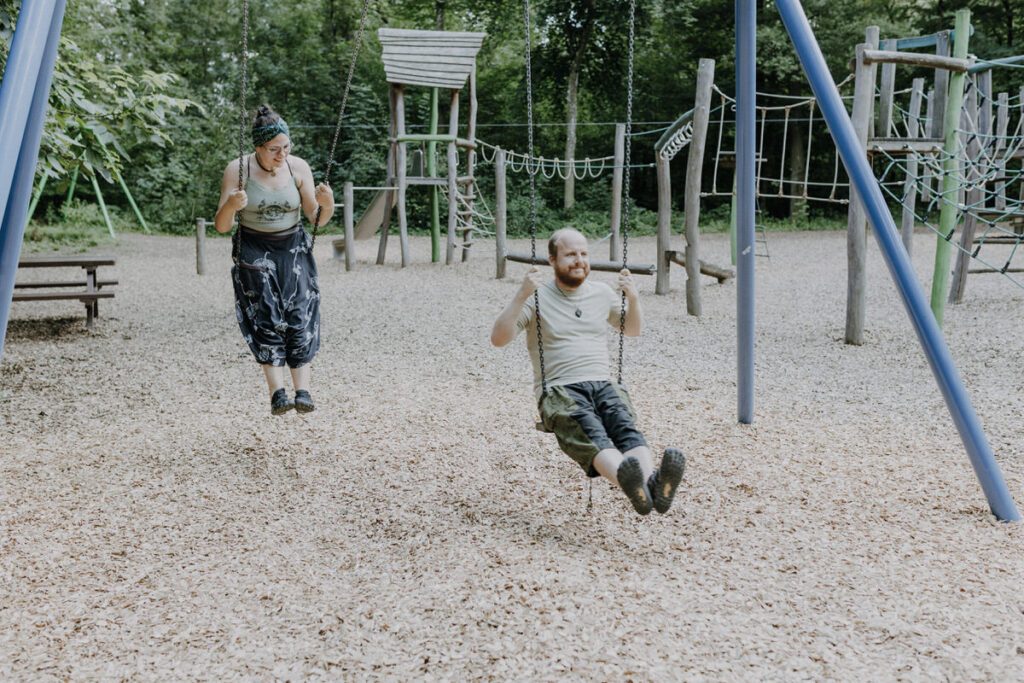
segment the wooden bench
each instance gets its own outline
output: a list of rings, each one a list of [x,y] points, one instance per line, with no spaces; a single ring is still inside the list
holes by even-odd
[[[92,326],[94,318],[98,316],[98,300],[102,298],[114,298],[114,292],[109,290],[102,291],[103,287],[110,287],[118,284],[117,280],[108,279],[100,280],[97,276],[97,269],[102,266],[115,266],[115,259],[107,257],[68,256],[47,256],[43,257],[24,257],[19,260],[18,268],[63,268],[76,267],[84,269],[86,277],[71,279],[16,282],[12,302],[63,300],[79,300],[86,306],[87,328]],[[29,289],[42,289],[48,291],[24,291]]]

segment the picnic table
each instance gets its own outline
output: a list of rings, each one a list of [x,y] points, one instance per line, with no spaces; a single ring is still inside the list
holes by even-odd
[[[91,328],[95,317],[98,317],[98,300],[102,298],[113,298],[115,293],[108,288],[119,283],[111,279],[102,280],[98,278],[97,271],[101,266],[115,266],[115,259],[111,257],[81,256],[37,256],[20,258],[18,268],[80,268],[84,270],[84,279],[80,276],[61,280],[41,280],[16,282],[12,301],[80,300],[85,306],[87,318],[86,325]],[[42,289],[47,291],[24,291],[30,289]]]

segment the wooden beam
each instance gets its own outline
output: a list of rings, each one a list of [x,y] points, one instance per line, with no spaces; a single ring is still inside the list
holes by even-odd
[[[735,272],[728,268],[719,266],[700,260],[699,263],[700,273],[714,278],[721,284],[731,279],[735,279]],[[686,262],[685,249],[683,253],[673,250],[669,250],[665,252],[666,260],[671,263],[675,263],[679,265],[686,266]]]
[[[937,153],[943,150],[943,140],[938,138],[918,138],[914,139],[904,138],[871,138],[868,143],[868,152],[885,152],[891,154],[918,154]]]
[[[972,64],[971,60],[919,53],[901,52],[889,50],[882,50],[866,49],[863,56],[865,64],[889,63],[894,64],[903,64],[928,68],[939,68],[956,73],[966,73]]]
[[[505,252],[505,258],[510,261],[527,264],[548,266],[550,265],[546,256],[539,256],[531,258],[530,254],[514,252]],[[591,260],[590,263],[591,270],[606,272],[619,272],[622,268],[622,262],[595,260]],[[650,275],[655,274],[657,268],[652,264],[628,264],[628,268],[632,274],[641,275]]]

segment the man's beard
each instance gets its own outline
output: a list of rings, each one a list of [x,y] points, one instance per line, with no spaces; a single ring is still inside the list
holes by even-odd
[[[571,267],[564,270],[555,269],[555,276],[558,282],[569,288],[575,288],[580,286],[585,280],[588,274],[588,269],[584,268],[584,274],[581,276],[576,276],[571,273]]]

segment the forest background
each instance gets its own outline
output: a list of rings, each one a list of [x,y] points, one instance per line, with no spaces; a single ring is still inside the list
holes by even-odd
[[[116,179],[123,176],[151,229],[179,234],[192,231],[196,217],[213,219],[224,165],[239,153],[242,0],[73,0],[69,1],[36,181],[47,180],[25,239],[49,245],[102,238],[103,220],[88,178],[95,175],[119,230],[137,229],[127,198]],[[486,32],[478,60],[478,138],[520,152],[527,148],[523,3],[509,0],[373,0],[330,181],[338,198],[345,179],[360,185],[383,185],[387,152],[388,96],[376,33],[379,27]],[[621,0],[531,0],[536,153],[565,158],[568,144],[575,144],[575,158],[608,156],[613,148],[614,124],[625,120],[629,4]],[[257,103],[269,103],[290,122],[295,153],[308,160],[320,180],[326,165],[362,6],[361,0],[250,0],[248,121]],[[715,83],[726,93],[734,92],[733,3],[722,0],[637,0],[632,162],[651,164],[659,131],[692,107],[699,58],[716,60]],[[879,25],[883,37],[917,36],[951,28],[956,9],[972,9],[971,52],[989,59],[1024,53],[1024,36],[1014,17],[1024,17],[1024,0],[805,0],[804,5],[835,79],[842,80],[867,25]],[[543,230],[572,223],[595,235],[607,232],[611,173],[577,182],[569,202],[560,178],[540,182],[540,223]],[[809,90],[772,1],[758,1],[758,91],[802,95]],[[786,204],[764,205],[766,222],[801,228],[844,226],[842,208]],[[630,175],[636,230],[653,230],[657,188],[653,169],[640,167]],[[510,174],[509,230],[522,235],[527,229],[525,177]],[[410,89],[406,110],[411,132],[422,132],[430,117],[429,90]],[[20,2],[0,0],[0,62],[6,60]],[[428,191],[410,193],[410,224],[414,230],[428,227]],[[726,223],[728,206],[707,203],[703,226]],[[672,178],[676,209],[681,210],[685,163],[675,163]],[[1006,89],[1016,70],[995,71],[995,91]],[[82,170],[73,201],[65,201],[75,166]],[[486,197],[492,188],[487,164],[477,172]]]

